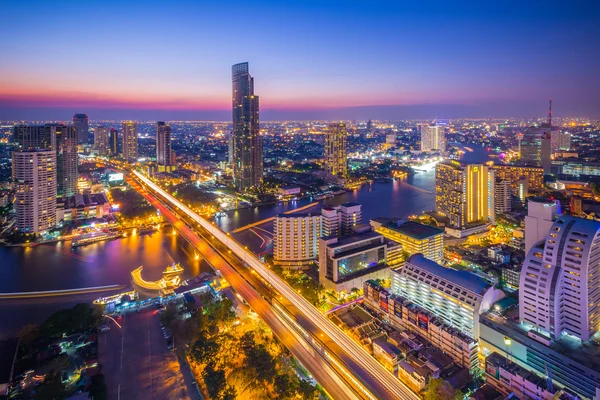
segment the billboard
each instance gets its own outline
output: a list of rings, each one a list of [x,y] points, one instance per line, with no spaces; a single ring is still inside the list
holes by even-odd
[[[499,379],[499,368],[494,364],[486,359],[486,373],[491,376],[495,378],[495,379]]]
[[[124,179],[124,175],[121,173],[112,173],[108,175],[108,181],[110,182],[114,182],[123,181]]]
[[[409,311],[408,315],[408,319],[410,323],[416,326],[417,324],[417,315],[414,313]]]
[[[394,305],[394,315],[399,318],[402,319],[402,304],[397,302],[395,302]]]
[[[428,330],[428,323],[429,319],[427,315],[423,313],[419,313],[418,316],[418,327],[426,331]]]

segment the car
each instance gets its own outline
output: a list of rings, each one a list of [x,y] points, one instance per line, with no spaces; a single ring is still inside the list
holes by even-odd
[[[99,331],[102,332],[106,332],[110,330],[110,327],[106,325],[103,325],[99,327]]]

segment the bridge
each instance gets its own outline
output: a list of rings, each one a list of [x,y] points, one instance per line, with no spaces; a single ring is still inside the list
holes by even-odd
[[[392,399],[415,400],[420,398],[377,361],[361,346],[346,334],[266,266],[252,253],[230,236],[222,231],[212,223],[201,217],[138,171],[133,171],[133,176],[150,192],[160,197],[174,213],[182,215],[200,227],[241,260],[271,287],[280,294],[280,299],[293,305],[295,311],[287,324],[300,326],[296,331],[301,333],[308,332],[313,339],[317,338],[328,347],[320,352],[328,359],[329,364],[355,391],[360,398],[373,399]],[[235,289],[242,277],[234,271],[225,277]],[[208,243],[204,242],[194,244],[210,263],[215,266],[211,260],[212,256],[206,257]],[[177,228],[185,231],[187,223],[180,220],[175,223]],[[217,262],[224,268],[232,268],[227,263]],[[239,293],[244,297],[244,293]],[[327,388],[327,384],[322,383]]]

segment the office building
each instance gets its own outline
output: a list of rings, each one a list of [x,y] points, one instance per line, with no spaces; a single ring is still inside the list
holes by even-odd
[[[411,221],[405,221],[401,220],[395,221],[391,221],[383,219],[374,219],[369,222],[376,232],[391,240],[398,243],[402,246],[402,250],[411,255],[419,253],[423,254],[425,257],[438,263],[443,262],[443,245],[444,241],[443,236],[444,234],[443,230]]]
[[[118,149],[118,132],[115,128],[111,128],[110,132],[109,141],[109,154],[112,156],[117,156],[119,152]]]
[[[348,235],[353,233],[353,227],[357,226],[362,224],[362,207],[360,204],[349,202],[340,205],[339,209],[340,225],[341,231],[341,235]]]
[[[347,173],[347,134],[346,125],[343,123],[330,123],[325,135],[324,156],[325,170],[334,176],[346,177]]]
[[[137,162],[138,156],[138,126],[137,122],[131,121],[126,121],[122,123],[122,154],[124,159],[128,162],[133,163]]]
[[[521,142],[521,162],[530,165],[542,167],[544,174],[550,174],[551,162],[551,136],[557,134],[555,131],[559,128],[549,127],[544,124],[540,127],[529,127],[524,133]]]
[[[420,127],[421,139],[421,151],[425,152],[432,151],[437,151],[443,153],[446,151],[446,142],[444,130],[444,126],[436,124],[432,125],[424,125]]]
[[[273,254],[274,264],[289,268],[300,268],[309,265],[317,260],[319,255],[318,252],[319,239],[322,235],[321,219],[321,215],[317,214],[280,214],[275,217],[274,222]]]
[[[16,227],[21,231],[27,233],[40,233],[55,227],[56,223],[56,199],[57,193],[56,170],[56,152],[51,149],[41,149],[37,150],[26,150],[13,152],[13,175],[16,191],[15,207],[16,215]]]
[[[386,239],[380,234],[370,231],[342,237],[328,236],[322,237],[319,242],[319,281],[327,289],[350,292],[353,288],[361,288],[365,281],[371,279],[390,279],[390,268],[387,263],[393,264],[398,262],[401,255],[401,246]],[[388,252],[393,253],[388,257]]]
[[[171,126],[162,121],[158,121],[156,125],[156,157],[158,169],[160,171],[171,171],[175,166],[175,161],[172,157],[171,138]]]
[[[36,149],[47,149],[52,148],[52,139],[50,135],[50,130],[44,125],[16,125],[13,130],[13,141],[17,149],[23,150]]]
[[[74,126],[58,124],[47,124],[45,128],[49,130],[53,145],[56,152],[56,175],[57,197],[66,197],[71,196],[77,193],[78,167],[77,142],[76,128]]]
[[[393,134],[387,134],[386,137],[386,144],[387,144],[391,147],[396,147],[397,140],[397,136],[394,132]]]
[[[416,254],[409,257],[402,269],[392,271],[392,293],[399,295],[410,300],[439,318],[443,321],[475,339],[479,338],[479,314],[487,310],[497,301],[504,297],[504,293],[480,277],[467,271],[460,271],[444,267],[433,261],[427,259],[421,254]]]
[[[425,339],[432,345],[452,358],[459,366],[467,368],[473,374],[479,370],[478,351],[478,341],[470,336],[453,327],[424,308],[419,306],[409,299],[384,289],[377,281],[369,280],[363,284],[363,304],[377,314],[382,316],[394,327],[399,330],[414,333]]]
[[[103,191],[98,193],[86,194],[76,194],[76,195],[61,199],[57,202],[56,217],[57,222],[68,222],[88,219],[105,217],[111,214],[111,204]]]
[[[341,231],[341,227],[340,208],[339,206],[329,207],[331,206],[325,206],[321,209],[322,223],[322,236],[339,236]]]
[[[567,334],[582,341],[587,341],[600,330],[600,222],[563,215],[556,219],[549,230],[545,239],[534,244],[528,251],[521,273],[519,315],[522,323],[554,340],[560,339],[563,335]]]
[[[560,212],[558,201],[539,197],[533,197],[528,200],[527,204],[528,210],[528,214],[525,218],[525,253],[527,254],[534,245],[540,241],[545,239],[555,219]]]
[[[577,216],[581,216],[584,214],[583,211],[583,201],[582,197],[577,195],[573,195],[570,199],[570,213],[573,215]]]
[[[110,152],[109,145],[109,129],[102,124],[94,129],[94,147],[100,156],[108,156]]]
[[[551,131],[551,144],[552,152],[554,153],[558,151],[563,151],[570,150],[571,144],[571,135],[569,132],[565,132],[561,131],[557,128]]]
[[[263,177],[263,157],[262,140],[259,133],[259,97],[254,94],[254,79],[249,73],[249,67],[247,62],[233,65],[232,72],[233,99],[232,103],[233,115],[233,159],[234,183],[237,190],[244,191],[261,185]]]
[[[505,214],[511,212],[512,208],[512,195],[511,182],[507,180],[500,180],[496,179],[494,186],[494,210],[496,215]]]
[[[446,230],[449,235],[457,237],[463,237],[487,229],[489,200],[488,195],[488,166],[479,164],[471,164],[453,160],[446,160],[436,165],[436,211],[450,220]]]
[[[544,187],[544,183],[543,179],[544,171],[542,167],[537,167],[518,165],[510,165],[494,164],[492,167],[496,174],[496,178],[505,181],[509,181],[511,186],[512,194],[519,197],[520,185],[520,180],[523,179],[527,182],[528,187],[528,191],[535,192],[541,191]]]
[[[369,119],[366,126],[367,130],[368,133],[372,133],[373,131],[373,124],[371,120]]]
[[[89,141],[89,127],[88,116],[84,113],[82,114],[75,114],[73,117],[73,124],[75,131],[77,143],[82,144],[87,144]]]

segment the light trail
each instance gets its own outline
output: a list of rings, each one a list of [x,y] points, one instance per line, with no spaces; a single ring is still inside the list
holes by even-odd
[[[382,398],[395,398],[405,400],[416,400],[420,398],[397,378],[377,361],[361,346],[348,336],[338,327],[322,314],[311,304],[268,268],[252,253],[230,236],[191,210],[184,204],[173,197],[149,179],[137,171],[133,171],[134,175],[142,182],[160,195],[177,209],[185,214],[214,236],[252,268],[264,279],[282,295],[284,296],[313,323],[326,334],[336,343],[358,364],[385,389],[388,393],[373,393]]]
[[[104,291],[121,290],[126,287],[123,285],[108,285],[106,286],[83,288],[56,290],[46,291],[24,292],[4,293],[0,293],[0,299],[22,299],[31,298],[50,297],[82,294],[102,292]]]

